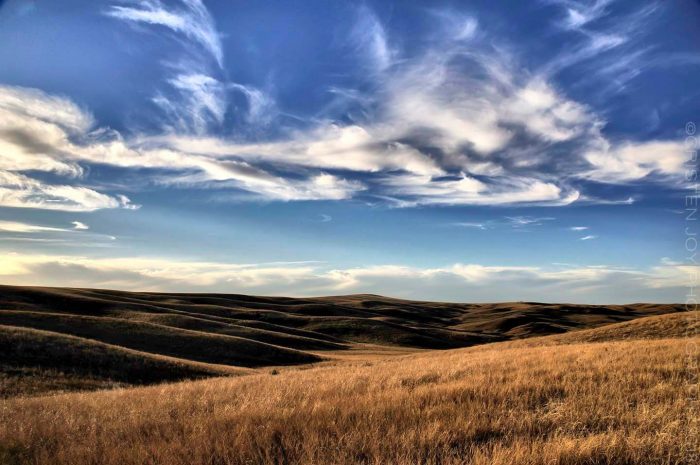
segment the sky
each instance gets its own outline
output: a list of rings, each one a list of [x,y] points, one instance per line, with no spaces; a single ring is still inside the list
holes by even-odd
[[[698,166],[692,138],[700,111],[700,3],[696,0],[373,1],[281,0],[0,0],[0,283],[182,292],[211,292],[301,296],[371,293],[414,299],[472,302],[517,300],[590,303],[683,302],[697,279],[693,181],[688,174]]]

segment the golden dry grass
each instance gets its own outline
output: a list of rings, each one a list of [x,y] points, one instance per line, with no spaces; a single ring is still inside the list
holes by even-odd
[[[376,361],[347,361],[343,365],[284,371],[277,375],[263,374],[150,387],[4,401],[0,411],[0,455],[3,463],[128,465],[273,464],[408,464],[679,464],[688,462],[697,424],[692,422],[688,391],[693,368],[688,359],[689,344],[699,344],[698,338],[672,338],[526,347],[512,347],[505,343],[439,352],[429,352]]]
[[[543,337],[535,337],[518,340],[503,344],[508,347],[528,347],[546,345],[554,345],[622,340],[645,339],[678,338],[695,336],[700,335],[700,311],[687,311],[647,317],[625,322],[605,325],[597,328],[576,330],[562,334]]]

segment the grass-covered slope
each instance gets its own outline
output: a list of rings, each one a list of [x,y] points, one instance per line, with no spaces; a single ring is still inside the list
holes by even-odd
[[[309,363],[321,360],[316,356],[304,352],[238,337],[206,332],[188,330],[150,323],[129,321],[117,318],[84,316],[35,312],[4,311],[0,313],[0,324],[35,328],[63,333],[146,352],[182,358],[200,362],[249,367]]]
[[[144,293],[104,290],[0,286],[0,325],[46,331],[129,350],[152,356],[177,358],[187,362],[247,368],[307,364],[320,361],[340,351],[356,348],[360,343],[419,349],[449,349],[584,329],[682,310],[682,306],[641,304],[621,306],[594,306],[534,303],[466,304],[411,301],[371,295],[360,295],[311,298],[295,298],[213,294]],[[82,378],[88,388],[102,387],[102,382],[127,382],[113,375],[106,376],[93,364],[77,369],[81,375],[71,374],[76,383],[64,383],[67,389],[79,385]],[[0,364],[6,380],[21,377],[19,369],[36,370],[29,359],[25,368],[9,360],[11,352],[0,352]],[[46,351],[67,354],[75,348],[75,344],[60,348],[61,343],[74,339],[56,339]],[[17,391],[6,384],[0,396]],[[182,378],[177,372],[173,377],[157,376],[162,381]],[[137,379],[132,383],[147,383]],[[43,392],[38,387],[31,392]]]
[[[514,302],[494,304],[469,304],[411,301],[372,295],[361,295],[307,298],[268,297],[215,294],[138,293],[105,290],[0,286],[0,310],[16,310],[126,319],[191,330],[234,336],[299,350],[338,350],[344,342],[372,342],[426,348],[462,347],[484,342],[559,333],[574,329],[587,328],[648,316],[683,311],[682,305],[644,304],[602,306]]]
[[[0,353],[2,357],[0,364],[0,397],[6,397],[88,389],[96,389],[119,386],[142,385],[241,373],[245,371],[221,366],[206,365],[132,350],[87,339],[41,330],[0,325]]]
[[[689,311],[641,318],[631,321],[607,325],[591,329],[571,331],[565,334],[525,339],[511,342],[510,345],[514,347],[521,347],[543,345],[552,345],[599,342],[645,339],[655,339],[680,338],[700,335],[700,311]]]
[[[697,443],[688,389],[692,374],[687,349],[700,341],[695,337],[697,313],[648,318],[574,333],[442,351],[426,351],[402,357],[284,371],[275,376],[265,373],[226,379],[213,379],[163,386],[8,401],[0,411],[0,462],[19,464],[37,463],[127,465],[131,464],[196,465],[223,463],[234,465],[386,464],[409,465],[551,465],[673,465],[687,463]]]

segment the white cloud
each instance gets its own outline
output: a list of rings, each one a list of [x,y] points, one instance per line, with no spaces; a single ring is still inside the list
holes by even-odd
[[[2,206],[78,211],[91,211],[103,208],[135,208],[126,197],[106,195],[86,187],[64,184],[52,184],[21,173],[28,170],[50,172],[71,178],[77,178],[83,175],[83,169],[78,164],[83,149],[71,140],[85,138],[94,124],[92,116],[65,98],[52,96],[37,90],[8,86],[0,86],[0,202]]]
[[[384,141],[368,129],[357,125],[341,126],[332,124],[319,127],[308,133],[303,133],[288,141],[277,143],[239,144],[217,138],[200,138],[169,136],[143,139],[144,144],[162,144],[184,153],[214,156],[218,158],[237,157],[253,162],[268,161],[318,168],[339,169],[367,172],[375,172],[385,170],[404,170],[424,174],[439,174],[443,173],[435,161],[413,148],[398,142]]]
[[[587,108],[583,105],[559,95],[541,76],[531,80],[518,89],[514,93],[508,100],[506,113],[503,118],[505,122],[513,122],[524,125],[531,132],[549,141],[559,142],[569,140],[581,134],[595,124],[595,118],[589,114]]]
[[[72,121],[92,121],[89,115],[81,116],[81,110],[67,102],[30,89],[0,86],[0,102],[4,101],[2,97],[7,92],[20,101],[25,91],[36,107],[44,107],[44,113],[28,111],[32,108],[11,112],[12,107],[4,108],[11,117],[0,119],[0,134],[5,134],[20,126],[26,133],[26,137],[14,138],[3,137],[0,141],[5,149],[0,157],[0,205],[9,206],[74,211],[91,211],[103,208],[136,208],[127,197],[106,195],[83,186],[49,184],[17,172],[22,170],[52,171],[65,176],[78,177],[84,173],[79,163],[117,166],[127,168],[147,168],[179,172],[174,175],[159,178],[161,182],[172,184],[204,185],[214,182],[229,182],[228,187],[245,190],[269,199],[290,200],[344,199],[365,188],[360,182],[348,180],[321,171],[292,179],[271,173],[241,161],[220,159],[204,154],[192,154],[156,147],[134,148],[116,132],[97,128],[89,132],[77,132],[91,129],[90,125],[70,125],[72,134],[66,128]],[[26,156],[28,151],[35,150],[36,145],[40,147],[44,163],[36,163],[35,158]],[[63,122],[49,111],[52,105],[57,105],[57,113],[68,113]],[[75,144],[73,137],[81,142]],[[42,119],[46,114],[53,116]]]
[[[0,256],[0,273],[10,269],[16,278],[31,276],[35,283],[40,282],[48,277],[51,284],[89,286],[107,286],[113,288],[132,288],[137,287],[154,290],[176,287],[198,289],[214,286],[235,289],[252,289],[273,282],[280,285],[286,282],[299,281],[312,274],[314,268],[308,263],[246,264],[231,264],[211,262],[180,262],[157,258],[146,258],[136,257],[104,259],[74,256],[11,253]],[[42,276],[44,272],[50,275],[57,269],[65,270],[62,276]],[[92,273],[93,283],[86,282]]]
[[[566,48],[562,55],[556,58],[546,65],[548,73],[556,73],[571,66],[595,59],[604,59],[605,55],[612,51],[616,58],[609,63],[614,66],[617,61],[625,55],[618,57],[614,50],[629,42],[631,34],[634,28],[632,24],[638,25],[629,16],[622,20],[617,20],[614,27],[594,28],[595,23],[608,15],[607,5],[613,0],[596,0],[592,1],[568,0],[543,0],[543,3],[559,7],[562,13],[560,19],[555,22],[554,27],[558,32],[575,33],[573,45]]]
[[[394,137],[406,137],[418,132],[428,133],[421,136],[452,156],[453,160],[463,160],[461,169],[469,169],[470,159],[459,155],[469,148],[485,156],[507,148],[521,129],[545,142],[563,142],[588,132],[600,123],[585,106],[562,95],[542,76],[535,76],[518,67],[515,60],[504,51],[483,42],[467,45],[445,44],[405,63],[386,79],[386,99],[382,106],[387,120],[386,125],[394,129]]]
[[[178,42],[184,51],[178,60],[165,62],[165,69],[172,75],[165,80],[169,86],[158,91],[152,100],[163,112],[165,119],[163,126],[165,130],[199,134],[204,134],[212,128],[221,126],[229,103],[228,94],[229,85],[214,76],[220,75],[223,64],[223,50],[221,40],[211,15],[201,0],[175,0],[171,2],[163,2],[159,0],[125,0],[126,6],[113,5],[104,12],[107,16],[133,23],[137,23],[164,27],[179,35]],[[214,61],[215,65],[202,54],[202,50],[206,51]]]
[[[109,208],[118,208],[135,209],[139,206],[132,204],[126,196],[110,196],[85,187],[65,185],[47,184],[20,174],[0,170],[0,206],[54,210],[85,212]]]
[[[615,145],[603,142],[600,148],[585,153],[584,157],[594,168],[585,174],[588,178],[600,181],[614,183],[621,183],[643,179],[650,175],[655,174],[675,179],[675,184],[682,183],[685,162],[690,158],[681,141],[652,141],[640,143],[628,142]]]
[[[43,226],[20,222],[4,221],[0,220],[0,232],[26,233],[49,232],[63,232],[67,231],[66,229],[50,227]]]
[[[448,49],[442,53],[431,53],[416,62],[411,62],[387,80],[387,99],[383,106],[390,127],[395,132],[394,137],[404,137],[420,129],[432,134],[431,142],[447,152],[454,152],[467,143],[480,153],[489,153],[504,147],[511,137],[511,132],[499,125],[499,113],[493,102],[499,98],[497,89],[490,87],[490,83],[478,82],[471,82],[449,66],[452,53]]]
[[[223,52],[220,37],[214,23],[213,19],[204,4],[201,0],[176,0],[164,3],[159,0],[126,0],[122,3],[131,4],[135,6],[112,6],[104,13],[109,16],[127,21],[162,26],[176,32],[184,35],[200,45],[205,50],[209,52],[220,66],[223,61]]]
[[[587,235],[582,237],[578,240],[584,241],[587,241],[596,239],[599,236],[593,235]]]
[[[175,121],[178,128],[183,131],[191,129],[198,134],[206,133],[211,123],[220,125],[224,119],[228,103],[226,97],[226,89],[224,84],[210,76],[196,72],[189,74],[178,74],[167,82],[178,92],[177,99],[171,99],[161,94],[154,98],[154,102],[166,111],[171,121]]]
[[[64,99],[59,99],[31,90],[1,87],[0,96],[8,94],[21,101],[23,91],[34,104],[20,111],[14,103],[0,108],[7,115],[0,124],[0,132],[7,134],[23,130],[22,137],[4,137],[0,168],[5,173],[1,200],[5,205],[85,211],[128,206],[128,202],[82,187],[67,185],[52,186],[15,172],[32,169],[75,177],[84,174],[80,162],[135,168],[141,167],[181,172],[160,182],[195,185],[216,182],[230,182],[230,186],[249,191],[267,198],[285,200],[344,199],[369,187],[364,183],[346,179],[321,170],[338,169],[379,174],[368,180],[374,191],[404,205],[429,204],[459,204],[492,205],[526,203],[560,205],[574,202],[580,195],[576,190],[558,184],[557,179],[539,179],[539,172],[504,175],[510,169],[493,161],[472,163],[468,158],[462,160],[463,167],[480,173],[478,178],[465,172],[453,176],[434,158],[399,140],[412,132],[414,126],[391,119],[369,127],[326,125],[283,142],[252,144],[237,144],[222,139],[175,136],[147,137],[125,142],[115,131],[91,130],[92,117]],[[597,136],[595,142],[604,149],[586,152],[585,158],[594,168],[582,174],[584,178],[607,182],[638,179],[653,172],[669,174],[681,171],[684,155],[678,143],[629,144],[605,151],[606,142]],[[584,114],[576,110],[569,114],[567,103],[557,103],[556,94],[525,89],[516,101],[531,100],[534,114],[537,108],[546,108],[545,114],[558,114],[555,121],[575,121]],[[271,173],[256,166],[261,161],[320,170],[305,177],[294,179]],[[214,113],[222,109],[203,95],[199,111]],[[567,131],[553,125],[550,140],[568,137]],[[206,86],[209,80],[201,77],[184,83]],[[55,104],[63,118],[45,112]],[[543,132],[546,125],[533,123],[534,132]],[[30,109],[42,103],[45,108],[44,113]],[[444,150],[459,143],[454,141],[442,146]],[[456,154],[448,163],[460,159]]]
[[[562,27],[571,30],[580,30],[585,26],[603,17],[607,14],[607,7],[614,0],[597,0],[589,1],[567,0],[543,0],[544,2],[561,6],[565,13],[562,23]]]
[[[70,223],[73,225],[73,229],[76,230],[88,230],[90,229],[88,225],[79,221],[74,221]]]
[[[159,182],[163,184],[181,186],[191,186],[203,188],[212,187],[235,189],[240,189],[253,194],[262,199],[286,201],[323,200],[343,200],[352,197],[356,192],[364,190],[365,186],[359,181],[348,180],[334,175],[322,172],[298,179],[293,179],[275,175],[241,162],[229,162],[219,163],[194,157],[189,159],[185,156],[182,162],[184,166],[189,166],[200,171],[196,173],[161,177]],[[156,166],[164,168],[161,164]]]
[[[455,178],[434,178],[426,176],[408,174],[388,176],[381,181],[385,192],[406,206],[415,205],[457,205],[461,204],[478,205],[537,204],[550,205],[566,205],[575,201],[579,195],[577,191],[565,191],[553,183],[549,183],[534,179],[523,177],[508,179],[496,178],[486,183],[463,173]]]
[[[682,296],[684,287],[697,271],[697,267],[663,263],[644,269],[626,269],[603,266],[558,266],[546,268],[535,266],[499,266],[459,263],[437,268],[420,268],[398,265],[381,265],[358,268],[328,268],[317,262],[266,263],[260,264],[234,264],[211,262],[174,261],[157,258],[102,258],[16,253],[0,253],[0,271],[6,284],[33,284],[84,287],[102,287],[137,290],[168,291],[205,291],[307,296],[369,292],[400,297],[460,301],[528,300],[588,302],[595,298],[596,302],[617,303],[643,300],[660,301],[674,301],[673,295]]]
[[[382,174],[371,179],[372,183],[384,196],[396,198],[408,204],[470,204],[481,205],[521,203],[567,204],[576,200],[579,194],[576,190],[559,186],[555,183],[525,176],[498,176],[501,170],[495,170],[486,163],[469,164],[472,169],[483,175],[492,175],[486,182],[464,173],[449,177],[433,158],[406,144],[387,139],[387,130],[382,127],[341,126],[330,125],[296,137],[290,141],[265,144],[237,144],[214,138],[198,138],[170,136],[145,138],[138,142],[143,146],[165,146],[178,153],[199,157],[209,157],[221,161],[232,157],[246,160],[252,163],[267,161],[317,168],[339,169]]]
[[[172,2],[163,2],[159,0],[124,0],[129,6],[112,6],[104,13],[109,16],[129,22],[166,27],[184,38],[178,42],[185,50],[177,60],[164,62],[164,68],[170,76],[164,82],[168,85],[158,90],[151,100],[163,113],[163,129],[168,132],[203,135],[222,126],[230,104],[230,91],[241,92],[248,102],[246,121],[253,125],[267,124],[278,114],[275,102],[268,94],[250,85],[228,82],[222,79],[223,71],[223,50],[220,35],[208,10],[201,0],[176,0]],[[199,48],[207,50],[215,62],[216,67],[204,58]]]
[[[276,102],[272,97],[263,91],[248,85],[248,86],[236,83],[229,83],[227,87],[233,90],[237,90],[246,97],[248,104],[248,111],[245,119],[249,124],[262,125],[269,124],[278,113]]]
[[[454,226],[477,229],[481,230],[485,230],[489,229],[487,223],[471,222],[457,222],[459,223],[454,223]]]
[[[55,152],[62,150],[69,142],[69,137],[85,133],[93,124],[93,117],[66,98],[52,96],[38,90],[7,86],[0,86],[0,169],[15,171],[22,170],[35,170],[46,171],[73,177],[81,175],[83,170],[71,160],[55,156]]]
[[[664,67],[682,65],[687,57],[681,58],[679,62],[672,54],[650,46],[644,41],[645,37],[654,27],[653,21],[661,16],[664,3],[654,0],[637,4],[632,8],[619,2],[616,8],[609,8],[615,0],[541,0],[547,4],[552,4],[559,8],[562,16],[553,24],[556,31],[566,34],[569,45],[563,49],[561,56],[554,59],[546,66],[548,75],[552,75],[571,67],[578,66],[579,85],[587,86],[603,100],[612,94],[619,95],[625,91],[630,81],[652,67]]]
[[[546,221],[552,221],[556,218],[548,217],[541,217],[519,216],[515,217],[506,217],[506,220],[515,228],[523,227],[528,226],[538,226],[542,225]]]
[[[574,226],[569,228],[572,231],[582,231],[587,230],[590,228],[586,226]]]
[[[0,95],[0,108],[6,112],[3,116],[14,115],[18,117],[24,116],[31,119],[54,124],[62,128],[71,134],[79,134],[87,131],[94,123],[93,117],[68,99],[63,97],[49,95],[39,90],[20,87],[3,86]]]
[[[554,221],[556,218],[550,217],[515,216],[513,217],[506,216],[501,220],[492,220],[485,222],[464,222],[452,223],[456,226],[485,230],[504,227],[522,231],[527,231],[529,227],[536,226],[541,226],[548,221]]]
[[[29,89],[0,86],[0,171],[7,180],[0,188],[0,202],[5,205],[85,211],[129,206],[129,201],[78,185],[87,168],[97,165],[150,169],[148,180],[160,184],[207,187],[246,191],[258,198],[285,200],[349,199],[361,192],[400,206],[429,205],[567,205],[575,201],[609,202],[586,195],[581,185],[587,181],[611,183],[673,180],[682,174],[685,157],[681,144],[673,141],[608,141],[603,132],[605,121],[590,108],[564,95],[546,72],[534,73],[522,67],[508,49],[494,43],[471,16],[458,15],[440,19],[441,35],[418,55],[398,59],[381,23],[368,7],[361,7],[357,26],[360,49],[382,71],[373,75],[373,95],[353,90],[353,101],[361,105],[364,116],[344,125],[323,118],[278,140],[246,143],[243,139],[209,136],[213,127],[220,127],[226,120],[229,92],[241,92],[249,103],[245,120],[256,126],[267,124],[277,111],[273,99],[256,88],[215,79],[207,66],[190,57],[169,66],[172,74],[154,101],[166,112],[168,124],[164,134],[124,138],[117,132],[96,126],[90,113],[64,98]],[[174,5],[155,0],[144,0],[110,8],[106,14],[123,20],[166,27],[207,49],[215,57],[220,55],[220,41],[211,17],[200,0],[184,0]],[[72,179],[56,186],[32,177],[29,170],[55,173]],[[571,22],[572,27],[582,27],[596,20],[593,16]],[[598,2],[597,14],[605,13],[604,3]]]
[[[352,32],[351,37],[353,44],[361,51],[363,56],[369,57],[371,68],[379,72],[384,71],[392,65],[395,59],[397,52],[390,47],[385,29],[372,10],[365,6],[361,6],[357,11],[358,18]]]
[[[477,19],[470,15],[451,9],[436,9],[428,11],[441,23],[437,33],[437,40],[460,41],[466,41],[474,39],[478,31],[478,23]]]
[[[616,199],[609,199],[584,195],[578,199],[583,203],[595,204],[600,205],[631,205],[635,203],[638,199],[631,196],[626,198]]]

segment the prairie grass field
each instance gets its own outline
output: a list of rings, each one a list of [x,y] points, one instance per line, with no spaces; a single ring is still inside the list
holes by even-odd
[[[697,412],[691,402],[697,379],[690,355],[697,344],[698,312],[656,316],[584,331],[448,350],[349,358],[332,364],[258,372],[239,377],[217,378],[152,386],[4,400],[0,412],[0,439],[2,463],[23,464],[233,464],[685,464],[698,444]]]

